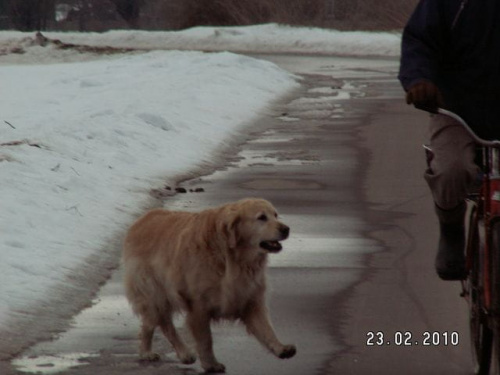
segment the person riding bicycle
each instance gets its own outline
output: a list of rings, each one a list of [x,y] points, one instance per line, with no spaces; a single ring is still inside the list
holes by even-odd
[[[440,107],[456,113],[466,121],[477,135],[486,139],[500,139],[500,0],[420,0],[403,31],[399,79],[406,92],[406,103],[432,111]],[[476,152],[473,140],[456,121],[446,116],[431,115],[430,126],[430,143],[434,156],[424,176],[431,190],[440,227],[440,237],[435,264],[438,275],[445,280],[460,280],[466,277],[464,250],[465,244],[464,216],[466,208],[465,199],[480,172],[474,161]]]

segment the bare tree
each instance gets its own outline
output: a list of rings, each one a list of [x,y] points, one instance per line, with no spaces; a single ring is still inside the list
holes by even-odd
[[[164,15],[169,19],[168,23],[174,28],[186,28],[201,25],[220,25],[224,26],[239,25],[245,25],[272,22],[295,24],[313,24],[319,19],[324,18],[326,5],[325,0],[171,0],[165,10]]]
[[[122,26],[117,20],[122,20],[121,16],[118,15],[115,4],[110,0],[56,0],[58,6],[63,6],[65,10],[64,18],[60,19],[58,26],[67,29],[78,29],[79,31],[100,30],[98,31],[104,30],[108,27],[112,26],[117,27],[117,25]]]
[[[358,25],[365,25],[369,28],[380,29],[401,29],[406,23],[411,13],[418,2],[418,0],[358,0],[359,11],[354,18],[357,22]]]
[[[138,28],[141,8],[144,4],[144,0],[112,0],[116,7],[116,10],[121,17],[126,21],[131,28]]]
[[[54,20],[55,14],[55,9],[54,0],[40,0],[36,1],[26,0],[9,0],[7,3],[7,12],[14,27],[22,31],[26,31],[45,30],[50,22]]]

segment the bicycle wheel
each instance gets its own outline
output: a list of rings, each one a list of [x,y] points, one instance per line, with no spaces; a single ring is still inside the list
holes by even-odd
[[[470,271],[468,276],[469,302],[469,318],[471,341],[473,352],[473,357],[475,364],[475,373],[478,375],[488,375],[490,370],[493,339],[493,333],[489,326],[482,297],[483,281],[480,276],[483,263],[478,221],[477,209],[474,207],[470,213],[467,249],[467,254],[470,264]]]
[[[493,331],[494,365],[495,374],[500,374],[500,222],[496,222],[492,225],[491,232],[491,248],[490,252],[491,256],[491,273],[492,295],[492,306],[490,316],[490,324]]]

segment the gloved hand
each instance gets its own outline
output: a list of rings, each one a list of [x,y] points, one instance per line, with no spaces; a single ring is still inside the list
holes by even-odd
[[[413,104],[417,108],[426,110],[431,112],[435,112],[439,107],[443,107],[444,103],[441,93],[439,89],[435,84],[430,81],[420,81],[410,87],[407,91],[406,96],[406,100],[407,104]]]

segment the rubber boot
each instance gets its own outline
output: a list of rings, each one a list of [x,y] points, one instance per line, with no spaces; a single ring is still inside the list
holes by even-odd
[[[436,206],[436,211],[440,225],[440,234],[438,250],[435,262],[435,266],[438,276],[444,280],[462,280],[466,278],[465,255],[465,231],[464,218],[466,210],[466,205],[464,201],[463,203],[451,210],[444,210]]]

